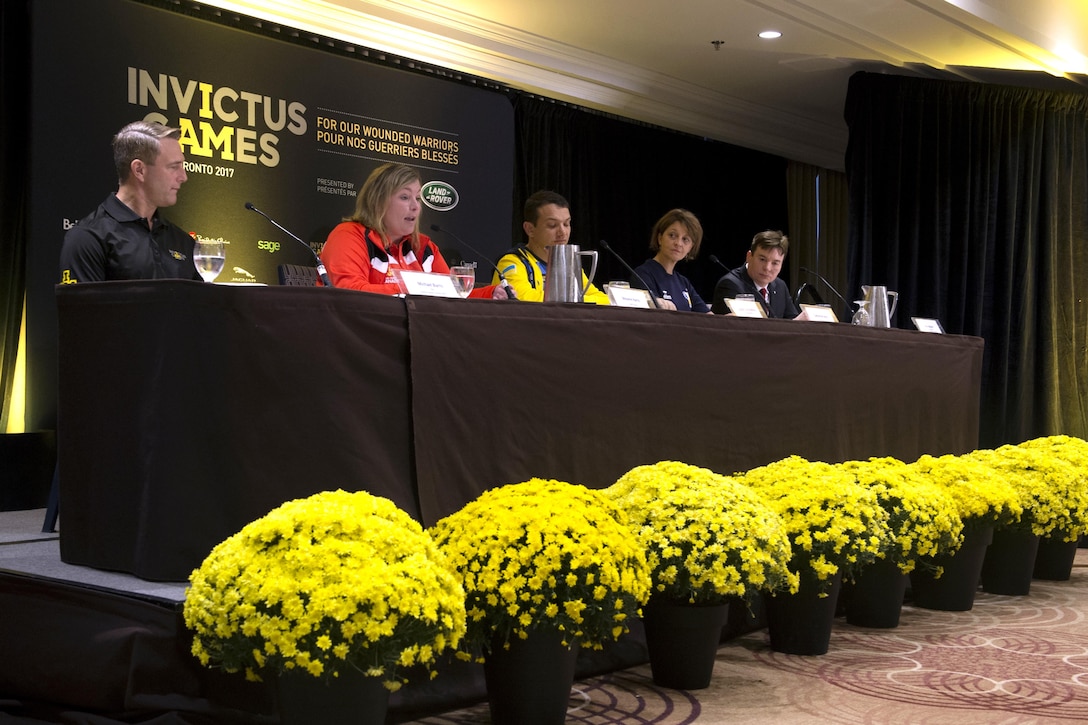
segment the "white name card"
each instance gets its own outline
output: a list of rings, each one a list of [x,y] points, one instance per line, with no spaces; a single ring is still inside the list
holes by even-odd
[[[725,301],[733,314],[740,317],[761,318],[765,318],[766,315],[762,304],[752,299],[733,299],[727,298]]]
[[[944,332],[943,328],[938,320],[929,318],[911,317],[912,321],[918,330],[923,332],[943,334]]]
[[[608,285],[608,296],[612,305],[626,307],[643,308],[652,309],[655,307],[651,301],[650,294],[647,290]]]
[[[802,311],[806,313],[806,319],[810,321],[823,322],[838,322],[837,317],[831,307],[823,305],[815,305],[801,304]]]
[[[395,274],[399,277],[403,291],[409,295],[415,295],[457,298],[461,297],[457,291],[453,280],[449,275],[407,270],[396,270]]]

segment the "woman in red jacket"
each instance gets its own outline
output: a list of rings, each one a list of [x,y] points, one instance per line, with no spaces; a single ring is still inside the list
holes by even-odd
[[[400,294],[402,290],[395,274],[396,269],[449,274],[449,267],[431,238],[419,232],[421,178],[417,170],[404,164],[388,163],[375,169],[369,176],[358,193],[354,214],[335,227],[329,235],[322,249],[321,257],[334,287],[353,289],[384,294]],[[489,286],[473,290],[469,296],[506,299],[503,287]]]

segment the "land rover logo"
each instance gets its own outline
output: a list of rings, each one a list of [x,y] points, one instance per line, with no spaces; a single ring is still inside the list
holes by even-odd
[[[450,184],[440,181],[429,181],[421,187],[421,197],[424,204],[435,211],[448,211],[454,208],[459,200],[458,193]]]

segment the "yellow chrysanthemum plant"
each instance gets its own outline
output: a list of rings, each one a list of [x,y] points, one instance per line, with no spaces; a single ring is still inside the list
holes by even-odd
[[[1010,485],[1017,493],[1022,510],[1019,520],[1007,523],[1006,527],[1027,531],[1042,537],[1059,535],[1069,542],[1088,530],[1088,488],[1085,481],[1085,470],[1066,459],[1063,454],[1081,462],[1078,439],[1053,437],[1033,440],[1019,445],[1006,445],[993,450],[980,450],[967,455],[969,459],[982,461],[992,466]]]
[[[907,466],[921,476],[941,487],[950,494],[955,503],[964,526],[964,533],[990,527],[1009,524],[1020,520],[1023,509],[1018,493],[991,463],[969,455],[957,455],[947,454],[940,456],[924,455]],[[941,553],[952,554],[959,549],[959,544],[954,549]]]
[[[366,493],[336,490],[285,503],[217,545],[191,577],[184,604],[184,621],[194,634],[192,652],[203,665],[233,672],[244,671],[247,679],[257,681],[289,671],[300,671],[318,678],[334,678],[353,669],[380,680],[392,692],[408,680],[404,673],[418,667],[430,670],[440,652],[458,647],[466,628],[465,597],[459,579],[423,527],[389,500]]]
[[[1055,526],[1055,530],[1048,536],[1070,542],[1088,533],[1088,469],[1088,442],[1080,438],[1066,435],[1053,435],[1036,438],[1022,443],[1022,447],[1040,450],[1053,458],[1067,463],[1072,468],[1067,497],[1069,502],[1070,528],[1064,529],[1061,524]]]
[[[839,467],[819,462],[811,462],[799,456],[792,456],[734,477],[760,494],[783,521],[792,546],[791,570],[799,574],[804,587],[806,581],[813,582],[820,594],[828,594],[838,572],[850,579],[862,567],[874,561],[889,541],[888,515],[872,489],[858,484],[854,475]]]
[[[525,482],[506,485],[485,492],[459,510],[437,522],[429,531],[460,578],[466,595],[467,629],[458,658],[482,662],[494,647],[508,647],[512,638],[526,639],[535,631],[559,632],[567,645],[598,649],[629,630],[629,624],[649,597],[650,576],[645,553],[633,531],[626,525],[624,513],[600,492],[576,484],[535,478]]]
[[[1020,443],[1022,447],[1045,449],[1052,456],[1073,466],[1083,483],[1088,486],[1088,442],[1080,438],[1066,435],[1053,435],[1041,437]]]
[[[652,598],[675,604],[706,605],[723,604],[736,597],[751,602],[758,592],[797,591],[798,577],[788,569],[792,553],[784,523],[757,493],[724,475],[681,462],[664,461],[631,469],[603,492],[623,509],[646,551],[653,584]]]
[[[887,513],[890,538],[878,558],[892,562],[904,573],[912,572],[921,557],[930,557],[958,549],[961,543],[963,525],[956,502],[948,491],[900,460],[890,457],[884,457],[858,461],[848,461],[839,465],[854,476],[858,483],[872,490]]]

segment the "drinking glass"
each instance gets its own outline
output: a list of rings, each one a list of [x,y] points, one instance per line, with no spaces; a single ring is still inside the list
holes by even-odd
[[[866,326],[872,326],[871,316],[868,307],[868,300],[856,300],[854,303],[859,307],[854,314],[851,321],[853,325]]]
[[[196,269],[206,283],[213,282],[222,270],[225,262],[224,244],[221,240],[197,239],[194,245],[193,258]]]
[[[450,273],[457,291],[462,298],[466,298],[473,289],[475,281],[475,265],[460,265],[451,267]]]

